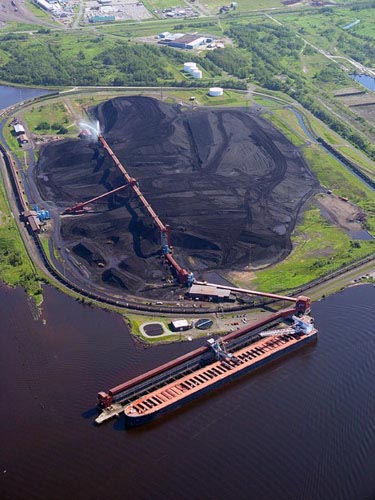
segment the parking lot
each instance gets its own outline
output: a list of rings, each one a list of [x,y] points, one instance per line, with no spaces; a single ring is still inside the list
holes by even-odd
[[[139,21],[153,17],[145,7],[142,2],[138,2],[133,0],[115,0],[99,2],[96,0],[91,0],[86,2],[85,1],[84,22],[98,22],[102,17],[107,18],[114,17],[116,21],[130,20]]]

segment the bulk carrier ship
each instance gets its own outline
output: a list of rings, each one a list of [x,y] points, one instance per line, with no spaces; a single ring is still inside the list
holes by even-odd
[[[310,302],[307,297],[300,297],[295,308],[274,313],[258,323],[243,328],[218,339],[208,339],[206,345],[144,374],[109,390],[98,394],[100,413],[95,422],[99,424],[113,417],[124,414],[126,427],[133,427],[147,423],[164,414],[178,408],[234,379],[251,372],[317,339],[317,330],[314,326],[313,319],[308,313]],[[284,322],[281,328],[277,327]]]

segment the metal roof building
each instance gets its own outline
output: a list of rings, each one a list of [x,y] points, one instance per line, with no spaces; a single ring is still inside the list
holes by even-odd
[[[21,134],[25,134],[25,130],[23,126],[22,125],[17,123],[17,124],[14,125],[14,130],[16,134],[17,135]]]
[[[205,300],[218,301],[235,301],[235,297],[231,294],[231,290],[219,289],[213,286],[201,285],[193,284],[190,288],[188,292],[189,297],[201,299]]]
[[[180,37],[176,38],[172,40],[167,43],[169,46],[178,48],[187,49],[192,49],[206,42],[206,38],[200,36],[188,34],[187,34]]]
[[[186,330],[190,328],[190,326],[189,322],[185,319],[181,319],[179,320],[175,320],[171,322],[172,329],[175,331],[181,331]]]
[[[17,140],[18,140],[20,144],[27,144],[29,141],[27,137],[24,133],[18,135]]]
[[[51,11],[53,7],[46,1],[44,0],[35,0],[36,4],[42,8],[47,11]]]

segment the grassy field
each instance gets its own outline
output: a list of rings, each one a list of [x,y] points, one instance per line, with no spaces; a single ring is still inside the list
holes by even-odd
[[[306,123],[309,123],[315,135],[323,138],[324,140],[333,145],[346,156],[351,159],[366,171],[371,176],[375,171],[375,162],[371,161],[366,155],[345,140],[338,134],[330,129],[328,127],[305,110],[298,110],[298,112],[304,116]],[[306,137],[306,139],[310,139],[300,126],[297,119],[294,114],[290,112],[290,117],[287,118],[287,122],[300,133],[302,137]],[[263,104],[269,109],[273,110],[277,109],[274,105],[266,103],[268,102],[263,100]],[[283,111],[279,111],[275,114],[279,113],[283,114]]]
[[[18,142],[14,134],[13,133],[13,127],[9,126],[10,119],[9,121],[8,119],[6,126],[4,126],[3,130],[3,134],[8,146],[8,149],[12,152],[14,156],[17,156],[22,161],[24,156],[22,147]]]
[[[74,121],[74,117],[65,102],[60,99],[57,101],[48,102],[45,104],[34,105],[22,115],[27,124],[31,132],[39,135],[48,134],[56,134],[63,127],[70,131],[65,135],[77,135],[78,131]],[[41,129],[39,125],[43,123],[49,125],[49,128]]]
[[[168,31],[174,33],[203,32],[218,36],[222,36],[223,32],[222,26],[218,19],[214,18],[204,19],[200,18],[194,19],[162,19],[158,20],[154,19],[146,22],[139,23],[129,22],[119,24],[105,25],[99,26],[95,29],[103,36],[114,36],[123,39],[136,38],[154,36],[162,32]]]
[[[30,259],[27,253],[16,223],[12,214],[7,200],[2,177],[0,175],[0,277],[4,283],[11,286],[15,286],[19,285],[23,286],[28,294],[34,297],[37,303],[41,303],[42,293],[40,276]]]
[[[238,1],[236,10],[233,12],[240,13],[251,12],[266,9],[279,8],[283,7],[280,0],[250,0],[246,1]],[[217,14],[220,8],[224,5],[230,5],[231,2],[223,2],[219,0],[204,0],[200,3],[212,14]]]
[[[69,105],[77,115],[86,118],[83,108],[87,109],[95,106],[102,102],[115,97],[131,95],[144,95],[161,99],[172,104],[182,102],[190,106],[194,105],[217,106],[241,106],[245,107],[251,104],[248,95],[242,92],[225,90],[223,96],[219,97],[212,97],[208,96],[206,88],[202,89],[196,88],[169,89],[165,88],[155,88],[154,90],[150,89],[141,90],[137,89],[131,90],[125,89],[112,90],[74,94],[69,94]],[[56,121],[69,129],[69,135],[77,136],[78,130],[72,123],[72,116],[66,105],[61,100],[61,96],[55,100],[48,101],[46,104],[33,105],[24,112],[23,117],[32,132],[39,135],[50,134],[52,130],[37,130],[37,125],[44,121],[52,125]],[[9,138],[15,150],[21,151],[16,140]],[[195,96],[195,102],[189,100],[191,96]]]
[[[375,242],[369,241],[364,241],[353,243],[349,236],[342,230],[329,224],[317,208],[311,207],[305,214],[303,220],[297,227],[293,236],[293,245],[294,249],[287,259],[269,269],[255,272],[255,278],[251,285],[256,288],[266,290],[279,290],[295,288],[352,261],[375,251]],[[364,209],[368,214],[367,225],[370,232],[375,235],[375,193],[358,179],[335,159],[316,144],[301,147],[303,154],[312,169],[316,174],[321,184],[334,191],[337,195],[345,197]],[[301,146],[309,138],[303,130],[293,112],[268,99],[255,97],[256,102],[260,103],[273,113],[265,113],[265,118],[269,120],[279,129],[297,146]],[[343,143],[342,138],[330,130],[318,120],[312,117],[310,113],[304,112],[305,118],[309,120],[315,132],[333,144]],[[350,146],[341,146],[352,153],[347,156],[356,160],[359,165],[367,165],[370,161],[364,161],[363,154]],[[248,285],[249,283],[242,282],[237,284]]]
[[[355,260],[365,256],[375,251],[375,245],[373,241],[361,241],[359,248],[355,247],[351,239],[345,232],[330,224],[322,216],[318,208],[311,208],[304,213],[303,223],[299,224],[292,238],[294,249],[288,258],[271,268],[255,272],[255,279],[251,284],[260,290],[275,291],[293,289],[315,279]]]
[[[51,25],[55,24],[57,26],[62,26],[50,17],[52,16],[46,11],[41,8],[37,7],[34,3],[29,0],[26,0],[26,5],[28,10],[38,19],[43,22],[46,22]]]
[[[276,101],[268,99],[269,98],[257,95],[254,95],[254,99],[253,97],[255,103],[261,106],[263,106],[269,110],[272,111],[280,109],[284,107],[284,105]]]
[[[179,7],[184,8],[185,4],[183,0],[178,1],[174,0],[147,0],[147,8],[151,11],[149,12],[154,12],[154,10],[162,10],[168,8],[175,7]]]
[[[354,149],[351,145],[340,145],[336,147],[340,152],[348,158],[362,167],[372,178],[375,174],[375,162],[374,162],[367,158],[364,154],[359,151]]]
[[[160,336],[154,338],[143,335],[140,329],[141,325],[148,322],[159,322],[163,324],[169,332],[169,324],[171,320],[170,318],[151,316],[147,316],[131,314],[127,313],[124,317],[124,319],[131,331],[131,333],[135,335],[142,340],[148,343],[159,343],[163,341],[171,342],[180,340],[185,338],[184,333],[182,335],[173,333],[166,335],[166,333],[164,338]]]
[[[248,106],[251,101],[246,93],[237,91],[224,90],[223,96],[217,97],[212,97],[208,96],[208,88],[192,88],[170,89],[161,87],[154,90],[147,89],[143,90],[134,89],[133,91],[127,89],[115,91],[110,90],[104,92],[96,93],[87,96],[80,94],[75,96],[71,95],[70,98],[73,105],[80,107],[87,107],[94,106],[104,101],[113,97],[131,95],[144,95],[162,99],[166,102],[173,103],[183,102],[189,105],[216,106]],[[191,96],[195,96],[195,102],[190,101]]]
[[[354,40],[364,37],[375,41],[375,32],[373,28],[374,13],[374,9],[367,9],[355,10],[343,8],[338,9],[333,8],[326,11],[309,12],[309,16],[302,12],[297,12],[293,14],[278,15],[278,19],[288,26],[299,31],[305,37],[315,44],[322,48],[331,50],[334,55],[336,45],[339,38],[343,39]],[[345,26],[357,20],[358,18],[361,22],[347,31],[343,30]]]
[[[305,138],[298,130],[300,127],[297,119],[293,112],[287,109],[280,109],[275,111],[271,114],[264,114],[263,116],[273,124],[277,128],[297,147],[302,146],[306,141],[307,137]]]

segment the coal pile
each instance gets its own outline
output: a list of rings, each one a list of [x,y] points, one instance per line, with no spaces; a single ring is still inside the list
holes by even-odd
[[[174,256],[181,265],[199,277],[212,270],[222,273],[228,270],[277,262],[291,251],[290,235],[299,213],[305,202],[315,191],[318,185],[295,147],[278,131],[251,110],[198,108],[186,111],[151,98],[137,96],[116,98],[101,104],[91,111],[100,123],[102,133],[131,176],[136,178],[143,193],[164,224],[171,224]],[[114,289],[151,297],[172,297],[175,287],[166,285],[165,280],[171,273],[160,253],[160,234],[130,189],[125,189],[91,205],[91,212],[81,215],[61,217],[60,234],[55,234],[56,246],[64,245],[85,268],[94,282]],[[43,198],[55,203],[61,212],[67,207],[123,185],[124,179],[105,151],[96,142],[76,139],[53,143],[42,148],[36,170],[36,183]]]

